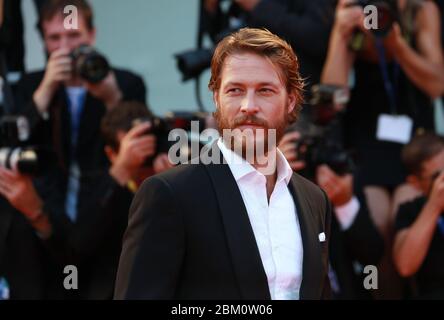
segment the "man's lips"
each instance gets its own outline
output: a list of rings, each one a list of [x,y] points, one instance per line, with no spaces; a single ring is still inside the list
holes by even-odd
[[[263,128],[265,127],[259,124],[253,123],[244,123],[239,125],[238,125],[235,127],[242,130],[245,129],[254,129]]]

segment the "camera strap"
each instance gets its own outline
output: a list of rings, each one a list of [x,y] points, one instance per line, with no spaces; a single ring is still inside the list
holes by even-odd
[[[399,70],[399,66],[397,62],[394,62],[393,75],[394,83],[390,80],[387,63],[385,55],[385,50],[382,38],[377,37],[375,40],[375,44],[378,56],[378,60],[381,72],[383,78],[384,86],[386,92],[389,99],[390,107],[391,114],[397,114],[397,96],[396,94],[398,86]]]

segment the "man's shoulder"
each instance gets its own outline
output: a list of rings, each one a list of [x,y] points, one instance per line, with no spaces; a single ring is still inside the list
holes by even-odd
[[[176,190],[179,188],[184,188],[193,189],[192,184],[193,184],[207,177],[205,170],[203,165],[199,164],[182,164],[161,173],[152,176],[148,178],[144,182],[144,184],[148,184],[155,183],[154,181],[159,182],[170,187]]]
[[[297,173],[293,173],[292,177],[291,178],[292,182],[297,186],[302,194],[307,197],[312,198],[316,201],[321,201],[325,202],[326,197],[324,193],[320,187],[311,181]]]

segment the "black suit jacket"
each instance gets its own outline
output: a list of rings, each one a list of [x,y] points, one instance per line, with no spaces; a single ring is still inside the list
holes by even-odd
[[[64,288],[62,287],[63,279],[62,269],[57,270],[51,256],[46,249],[44,243],[37,235],[35,231],[24,216],[9,205],[5,198],[0,197],[0,277],[4,277],[8,283],[10,290],[10,299],[18,300],[51,299],[59,299],[63,297]]]
[[[339,293],[334,294],[334,299],[371,299],[371,292],[365,289],[363,285],[365,274],[356,272],[353,264],[357,262],[362,266],[371,265],[377,266],[384,253],[384,241],[370,217],[365,198],[361,192],[356,193],[360,205],[360,209],[355,218],[351,226],[345,231],[341,230],[339,222],[334,213],[332,219],[331,230],[330,253],[330,262],[332,267],[336,274],[340,289]]]
[[[128,227],[125,234],[116,283],[115,299],[270,299],[267,279],[246,209],[236,182],[227,164],[197,165],[183,165],[146,180],[139,190],[131,206]],[[328,243],[331,212],[329,202],[325,194],[315,185],[295,173],[289,186],[296,204],[304,250],[303,259],[303,278],[300,291],[300,299],[321,299],[329,296],[328,267]],[[327,241],[321,243],[317,237],[323,231],[327,236]]]

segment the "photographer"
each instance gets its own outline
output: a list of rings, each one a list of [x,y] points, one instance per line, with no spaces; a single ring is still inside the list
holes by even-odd
[[[316,182],[326,193],[332,203],[334,210],[331,227],[330,260],[331,269],[329,275],[334,299],[370,299],[371,295],[364,289],[362,267],[366,265],[376,265],[380,260],[384,251],[384,244],[382,239],[370,217],[364,196],[355,183],[352,174],[337,175],[329,166],[324,164],[317,167],[315,175]],[[295,131],[285,134],[279,144],[279,148],[287,159],[293,170],[298,171],[306,167],[306,163],[302,160],[302,155],[297,152],[296,144],[301,137],[300,132]],[[361,271],[357,272],[355,266],[356,262],[361,265]]]
[[[84,205],[78,215],[76,223],[70,221],[60,205],[61,192],[51,180],[49,174],[36,179],[36,184],[46,184],[51,191],[51,198],[41,196],[37,192],[29,176],[0,167],[0,192],[21,215],[27,221],[25,224],[34,228],[36,245],[45,249],[42,253],[52,258],[50,266],[55,273],[49,278],[59,293],[63,290],[63,279],[59,279],[65,265],[75,265],[79,271],[79,289],[75,292],[64,291],[58,298],[92,299],[110,299],[113,294],[114,284],[121,247],[121,241],[127,224],[129,207],[134,193],[143,180],[149,176],[172,167],[166,154],[156,154],[156,140],[153,134],[146,134],[150,126],[149,122],[131,126],[135,119],[145,119],[153,117],[145,105],[135,102],[120,103],[105,115],[102,122],[102,133],[106,142],[105,152],[112,164],[108,173],[89,177],[89,185],[95,187],[89,189],[90,201]],[[8,279],[21,277],[18,270],[11,270]],[[151,166],[147,166],[147,159],[154,157]],[[11,292],[16,291],[14,281],[11,285]],[[12,243],[8,245],[17,248],[18,243]],[[41,270],[38,276],[42,277],[45,273]],[[17,261],[16,267],[22,265]]]
[[[416,137],[403,149],[402,158],[409,171],[408,181],[416,188],[422,191],[422,195],[414,200],[401,205],[396,216],[396,234],[393,253],[394,262],[400,274],[404,277],[414,277],[416,281],[416,298],[437,299],[444,299],[444,220],[443,216],[444,210],[444,139],[431,133],[427,133]]]
[[[32,143],[40,145],[49,145],[56,151],[58,164],[59,188],[65,192],[64,197],[65,210],[73,222],[76,220],[77,212],[84,202],[89,201],[89,195],[85,190],[91,186],[85,185],[89,175],[94,175],[99,171],[107,170],[108,162],[104,153],[104,145],[100,133],[100,121],[107,110],[115,106],[121,100],[130,100],[145,101],[145,87],[141,78],[127,71],[109,68],[106,59],[90,48],[95,42],[96,31],[94,27],[92,9],[85,0],[49,0],[42,5],[38,26],[44,41],[46,51],[49,57],[46,69],[40,72],[32,73],[24,77],[19,85],[17,97],[18,107],[30,120],[32,132]],[[74,5],[78,11],[78,29],[68,29],[64,27],[65,17],[63,10],[66,5]]]
[[[297,1],[291,0],[233,0],[229,13],[244,21],[249,27],[265,28],[287,40],[297,54],[301,70],[301,74],[306,80],[306,91],[308,92],[312,84],[318,83],[327,51],[328,42],[335,2],[334,0]],[[204,0],[204,7],[207,19],[206,25],[214,39],[218,33],[230,27],[229,20],[222,12],[220,5],[221,0]]]
[[[440,19],[438,9],[432,1],[383,1],[379,3],[379,11],[387,17],[385,25],[381,22],[378,30],[368,30],[364,25],[363,5],[373,2],[360,2],[341,0],[337,5],[335,21],[330,39],[329,48],[321,79],[321,83],[348,86],[350,73],[353,68],[354,74],[350,100],[345,111],[344,126],[345,145],[356,152],[359,179],[363,185],[372,217],[386,240],[386,247],[391,249],[394,203],[415,192],[404,184],[406,173],[400,158],[401,149],[415,131],[434,129],[433,109],[431,99],[440,96],[444,89],[444,61],[440,38]],[[387,298],[401,296],[392,280],[382,281],[388,287],[377,291]],[[387,272],[382,271],[381,276],[395,279],[387,250]]]

